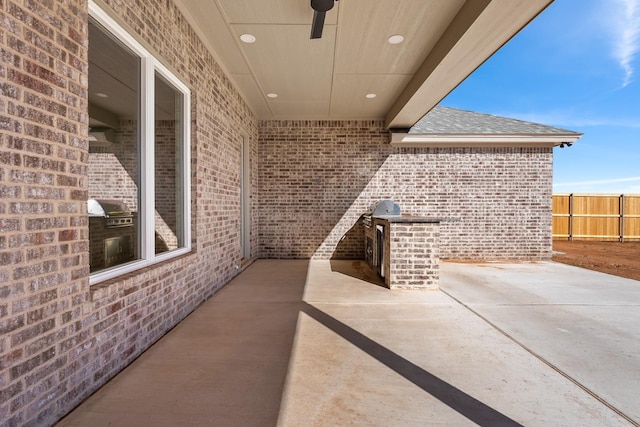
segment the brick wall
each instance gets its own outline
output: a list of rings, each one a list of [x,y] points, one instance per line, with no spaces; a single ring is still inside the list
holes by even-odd
[[[257,122],[232,85],[169,0],[150,0],[143,2],[102,1],[192,88],[192,254],[94,286],[89,287],[89,248],[86,203],[88,196],[89,165],[87,86],[87,0],[0,0],[0,204],[0,419],[3,425],[50,425],[113,376],[237,273],[240,262],[240,130],[252,141],[252,159],[257,158]],[[252,254],[258,253],[257,214],[253,208]],[[257,185],[257,162],[252,161],[252,187]]]
[[[382,122],[368,121],[264,121],[260,123],[259,164],[260,185],[259,190],[260,208],[259,214],[260,256],[268,258],[361,258],[364,251],[362,233],[358,220],[372,202],[386,198],[395,199],[405,213],[455,219],[459,222],[443,222],[440,229],[440,255],[442,259],[496,260],[531,260],[548,259],[551,254],[551,216],[552,148],[394,148],[389,145],[390,137]]]

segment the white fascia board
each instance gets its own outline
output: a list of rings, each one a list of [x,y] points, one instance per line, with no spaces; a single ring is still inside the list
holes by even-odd
[[[557,146],[563,143],[572,143],[578,140],[582,134],[525,135],[435,135],[400,133],[392,133],[390,145],[394,146],[403,147],[550,147]]]

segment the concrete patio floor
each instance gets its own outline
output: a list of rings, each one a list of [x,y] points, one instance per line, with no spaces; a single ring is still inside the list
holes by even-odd
[[[376,284],[375,276],[363,262],[342,261],[259,260],[177,326],[172,331],[58,424],[62,426],[389,426],[462,425],[593,426],[640,425],[640,405],[640,282],[629,280],[551,262],[527,264],[465,264],[445,263],[441,264],[441,291],[390,291]]]

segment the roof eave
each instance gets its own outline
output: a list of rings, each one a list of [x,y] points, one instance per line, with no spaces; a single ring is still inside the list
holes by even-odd
[[[554,0],[531,0],[523,1],[501,0],[484,0],[475,2],[466,2],[464,6],[402,92],[391,107],[385,118],[386,127],[390,129],[411,127],[444,98],[461,82],[547,7]]]
[[[395,132],[391,134],[391,145],[401,147],[551,147],[558,146],[562,144],[571,144],[577,141],[583,135],[579,133],[563,134],[544,134],[540,135],[506,134],[481,135],[455,134],[444,135],[424,134],[400,133]]]

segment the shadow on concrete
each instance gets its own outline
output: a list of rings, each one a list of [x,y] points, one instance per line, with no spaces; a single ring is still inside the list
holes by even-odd
[[[155,426],[204,425],[272,426],[278,424],[287,378],[296,361],[293,351],[301,312],[305,314],[403,377],[466,418],[482,426],[520,426],[516,422],[459,389],[444,381],[326,313],[305,302],[304,294],[308,279],[309,261],[272,261],[260,260],[253,264],[217,294],[201,306],[134,362],[61,421],[56,427],[124,425],[151,425]],[[337,271],[358,278],[372,279],[365,261],[331,261]]]
[[[310,305],[305,303],[302,310],[306,314],[366,353],[388,367],[463,416],[481,426],[522,426],[522,425],[471,396],[416,365],[324,312]]]
[[[378,286],[385,287],[384,281],[364,260],[335,260],[331,259],[330,263],[332,271],[346,275]]]

